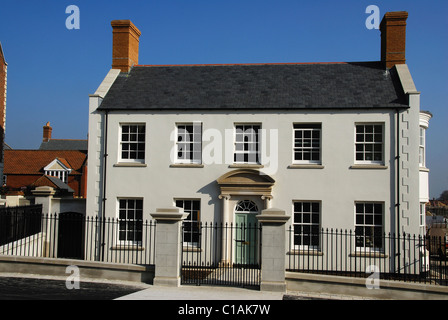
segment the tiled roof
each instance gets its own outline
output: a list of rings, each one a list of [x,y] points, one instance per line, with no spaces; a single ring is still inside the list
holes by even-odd
[[[74,150],[62,151],[36,150],[4,150],[4,174],[43,174],[43,168],[57,158],[62,159],[64,165],[66,164],[73,169],[70,174],[81,174],[82,170],[82,167],[86,160],[86,153]]]
[[[395,68],[387,72],[381,62],[359,62],[357,63],[313,63],[225,65],[146,66],[134,66],[129,73],[121,73],[111,87],[99,108],[103,110],[232,110],[312,109],[355,108],[408,108]]]

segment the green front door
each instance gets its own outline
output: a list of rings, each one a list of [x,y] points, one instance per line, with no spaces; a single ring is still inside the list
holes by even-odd
[[[258,228],[257,221],[255,213],[235,213],[235,263],[239,265],[253,265],[258,263]]]

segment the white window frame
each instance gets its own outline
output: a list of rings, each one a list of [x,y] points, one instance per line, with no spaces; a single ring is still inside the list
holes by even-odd
[[[292,211],[293,215],[292,224],[292,236],[291,249],[299,250],[316,251],[320,250],[321,243],[321,218],[322,220],[321,207],[322,209],[321,201],[299,200],[294,200],[292,204]],[[296,226],[301,228],[301,232],[297,234],[300,238],[301,244],[296,244],[295,241],[296,230],[295,229]],[[317,237],[318,244],[313,244],[312,241],[314,236],[318,236]],[[301,204],[301,211],[296,210],[296,204]],[[304,219],[305,215],[309,215],[309,222]],[[309,229],[308,233],[303,232],[304,227]],[[309,205],[309,210],[305,210],[305,204]],[[298,215],[301,215],[301,221],[297,221]],[[303,244],[307,237],[309,244]],[[317,229],[317,234],[313,234],[313,229]],[[317,215],[317,222],[316,219],[316,213]],[[317,212],[316,209],[316,205],[317,207]]]
[[[385,206],[384,202],[374,201],[356,201],[354,207],[354,211],[355,215],[354,219],[355,231],[355,245],[356,251],[367,252],[384,252],[384,232]],[[370,237],[365,232],[366,228],[370,228],[374,235],[375,233],[375,228],[380,228],[380,235],[381,247],[375,247],[375,243],[366,246],[367,243],[366,238]],[[363,230],[361,237],[363,238],[363,242],[362,246],[358,246],[358,232],[359,232],[357,228],[362,228]],[[357,209],[358,205],[363,205],[364,209],[362,215],[363,217],[363,222],[359,222],[358,218],[361,214]],[[366,205],[372,206],[372,212],[366,212],[369,208],[366,209]],[[368,220],[365,215],[372,215],[372,223],[370,223],[370,217]],[[381,208],[381,212],[378,214],[377,209],[379,205]],[[378,224],[378,220],[381,222]]]
[[[58,178],[59,179],[63,182],[66,183],[68,182],[68,177],[71,171],[71,169],[67,167],[57,158],[56,158],[49,164],[43,169],[45,175]],[[52,169],[54,165],[58,165],[62,169]]]
[[[62,182],[67,183],[68,179],[68,175],[70,171],[70,170],[57,169],[55,170],[45,170],[45,175],[53,177],[55,177],[61,180]]]
[[[146,139],[147,132],[146,123],[119,123],[119,141],[118,160],[119,162],[138,163],[145,163],[147,138]],[[139,127],[144,126],[145,130],[144,134],[140,133],[137,131],[136,135],[138,140],[132,141],[133,140],[123,141],[123,126],[135,127]],[[123,146],[126,144],[143,144],[143,150],[137,149],[136,154],[138,155],[134,158],[128,157],[123,158],[123,152],[127,152],[132,153],[131,148],[130,151],[123,151]],[[139,158],[138,154],[143,152],[143,158]],[[139,137],[143,137],[145,139],[142,141],[139,140]]]
[[[175,163],[180,164],[202,164],[202,122],[183,122],[181,123],[176,123],[176,140],[175,142],[176,146],[174,151],[175,155],[174,154]],[[191,126],[193,132],[180,132],[179,127],[183,126]],[[179,152],[182,152],[183,157],[179,158]],[[188,154],[192,155],[188,158],[184,156]],[[193,139],[190,139],[192,135]],[[178,139],[183,138],[180,140]]]
[[[118,243],[126,245],[141,245],[143,238],[143,221],[144,203],[143,198],[132,198],[122,197],[117,199],[117,224],[118,222],[117,231],[117,239]],[[131,222],[134,222],[134,227],[139,227],[141,227],[140,232],[141,233],[140,240],[135,237],[135,232],[136,228],[134,230],[134,234],[133,239],[128,238],[128,234],[133,231],[129,228]],[[141,209],[137,208],[137,206],[133,209],[129,207],[129,201],[136,201],[141,201]],[[134,216],[131,220],[128,215],[130,212],[130,210],[134,210]],[[121,201],[126,201],[126,208],[121,208]],[[124,222],[126,227],[123,231],[122,227],[122,223]],[[122,238],[122,231],[125,235],[125,239]],[[139,217],[141,214],[141,220]],[[125,217],[122,215],[125,214]],[[137,203],[135,202],[135,206]]]
[[[189,214],[186,219],[184,219],[183,223],[185,228],[186,224],[190,223],[192,226],[191,230],[193,230],[193,224],[197,223],[197,229],[198,241],[185,241],[185,237],[186,233],[184,228],[183,230],[182,235],[182,239],[183,243],[188,247],[193,247],[200,248],[201,244],[201,232],[200,228],[201,218],[201,199],[179,198],[174,198],[174,206],[181,208],[185,211],[184,212]],[[194,209],[193,201],[199,204],[199,209]],[[190,209],[186,208],[185,203],[190,202]],[[182,201],[182,206],[178,206],[178,201]],[[194,235],[194,231],[189,231],[189,235]],[[198,220],[194,220],[194,214],[195,212]]]
[[[322,164],[322,127],[321,123],[293,123],[292,141],[293,155],[292,164]],[[319,132],[318,146],[313,146],[313,140],[315,141],[318,139],[312,136],[314,132]],[[319,156],[319,160],[312,160],[312,154],[317,150]],[[302,156],[302,160],[296,160],[296,152],[300,152],[298,151],[301,150]],[[303,143],[299,148],[296,143],[296,139],[301,139]],[[304,160],[303,155],[309,153],[311,155],[309,160]],[[296,132],[302,131],[302,138],[296,138]],[[311,145],[306,145],[306,140],[311,139]],[[311,136],[309,137],[305,137],[305,132],[309,132]]]
[[[356,164],[374,164],[383,165],[385,161],[385,126],[383,122],[361,122],[355,123],[354,130],[354,159]],[[364,126],[364,135],[366,134],[365,130],[367,126],[373,126],[374,132],[368,134],[373,134],[373,141],[358,141],[358,135],[360,136],[362,134],[357,132],[357,126]],[[375,160],[374,157],[375,152],[377,153],[380,151],[374,151],[376,145],[381,145],[381,160]],[[375,134],[378,134],[378,132],[375,132],[375,127],[381,127],[381,142],[375,142]],[[366,154],[370,153],[372,151],[366,151],[365,146],[372,146],[372,150],[373,158],[368,160],[365,159]],[[358,145],[364,145],[362,153],[364,155],[362,160],[357,160],[357,155],[362,152],[358,152]]]
[[[419,218],[419,226],[420,236],[425,236],[426,234],[426,203],[422,202],[420,203]]]
[[[261,164],[261,139],[262,135],[261,133],[262,127],[261,123],[234,123],[234,145],[233,160],[234,164],[254,164],[258,165]],[[244,146],[245,141],[237,141],[238,137],[241,134],[236,130],[243,125],[243,132],[242,134],[243,140],[248,133],[245,131],[251,128],[244,128],[247,127],[258,127],[258,132],[255,132],[256,142],[251,141],[247,142],[252,146],[255,146],[255,150],[247,150]],[[249,156],[246,162],[243,158],[242,162],[240,154],[244,157],[245,153]],[[255,161],[251,161],[253,157],[255,157]],[[242,150],[239,145],[243,144]]]
[[[426,143],[426,131],[425,127],[421,126],[420,125],[419,131],[420,129],[419,136],[419,163],[420,167],[425,167],[426,163],[425,147]]]

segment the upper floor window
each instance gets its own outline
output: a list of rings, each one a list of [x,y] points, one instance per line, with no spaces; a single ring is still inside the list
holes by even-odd
[[[121,135],[120,144],[120,160],[126,162],[144,162],[145,158],[145,124],[123,124],[119,127],[121,128],[120,137]]]
[[[60,158],[56,158],[44,168],[44,173],[45,175],[55,177],[61,180],[62,182],[67,183],[68,179],[68,176],[71,171],[71,169],[68,163],[65,159]]]
[[[62,182],[67,183],[67,180],[69,171],[67,170],[45,170],[45,175],[55,177],[61,180]]]
[[[377,163],[379,164],[384,162],[384,139],[383,124],[356,124],[356,139],[355,137],[356,154],[355,158],[357,163]]]
[[[420,167],[425,167],[425,136],[426,132],[425,128],[421,126],[420,128],[419,147],[419,161]]]
[[[195,123],[176,124],[177,131],[176,150],[176,163],[183,163],[202,164],[202,123],[193,122]]]
[[[294,143],[293,147],[294,155],[294,163],[308,163],[321,164],[321,124],[294,124],[293,130],[294,134]]]
[[[252,164],[260,164],[260,143],[261,125],[257,124],[236,124],[235,127],[235,142],[234,161],[235,163]]]

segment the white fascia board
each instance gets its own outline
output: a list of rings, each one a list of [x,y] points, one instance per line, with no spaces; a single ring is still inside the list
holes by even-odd
[[[107,93],[112,85],[115,81],[121,71],[118,69],[111,69],[106,76],[96,91],[94,95],[99,97],[104,98]]]
[[[59,170],[57,169],[52,169],[52,167],[56,164],[58,165],[66,171],[71,171],[71,169],[67,167],[57,158],[54,159],[54,160],[45,167],[44,168],[45,171],[50,170]]]
[[[100,106],[103,99],[106,95],[113,84],[120,73],[121,71],[118,69],[111,69],[103,80],[98,88],[95,92],[94,94],[90,94],[89,97],[89,112],[91,113],[93,112]]]
[[[406,64],[398,64],[396,65],[395,65],[401,84],[403,89],[406,94],[419,94],[421,93],[417,90],[415,85],[408,67]]]

